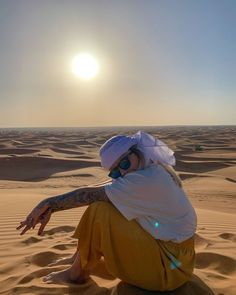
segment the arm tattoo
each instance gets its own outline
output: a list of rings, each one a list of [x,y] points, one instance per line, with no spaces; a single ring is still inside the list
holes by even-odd
[[[101,187],[85,187],[57,196],[46,199],[52,209],[52,212],[60,211],[78,207],[85,206],[97,201],[109,201],[109,200],[105,192],[105,190],[104,186],[99,186]]]

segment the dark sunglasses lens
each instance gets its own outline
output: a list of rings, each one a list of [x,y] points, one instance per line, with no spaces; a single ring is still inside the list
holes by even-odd
[[[108,175],[110,177],[114,179],[115,179],[121,176],[121,174],[119,168],[125,170],[129,169],[131,165],[131,163],[127,155],[125,158],[121,159],[120,164],[119,162],[118,168],[114,168]]]
[[[128,157],[127,157],[123,159],[122,159],[119,164],[119,167],[124,170],[130,169],[129,168],[131,164],[130,161]]]
[[[119,170],[120,169],[113,169],[109,174],[108,176],[114,179],[115,179],[121,176],[121,174]]]

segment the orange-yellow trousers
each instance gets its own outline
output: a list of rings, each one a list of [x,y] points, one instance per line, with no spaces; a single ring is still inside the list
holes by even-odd
[[[172,290],[182,285],[190,279],[193,272],[195,256],[194,245],[194,239],[193,237],[181,243],[168,242],[155,239],[140,226],[135,220],[129,221],[110,203],[100,201],[92,204],[87,208],[73,236],[79,239],[79,248],[82,270],[92,271],[103,255],[106,267],[110,274],[120,279],[125,282],[147,290],[160,290],[158,291]]]

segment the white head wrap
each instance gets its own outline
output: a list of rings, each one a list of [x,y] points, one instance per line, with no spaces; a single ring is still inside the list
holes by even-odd
[[[155,138],[151,135],[142,131],[140,131],[132,136],[118,135],[111,138],[104,143],[100,149],[101,164],[105,169],[109,170],[115,162],[118,159],[125,153],[133,146],[134,146],[143,153],[145,160],[145,168],[152,163],[156,163],[160,162],[160,163],[174,166],[176,161],[175,160],[174,153],[165,143],[160,140]]]

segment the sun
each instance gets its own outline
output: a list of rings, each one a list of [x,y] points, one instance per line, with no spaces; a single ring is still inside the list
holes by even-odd
[[[97,74],[99,70],[99,66],[97,61],[95,57],[88,53],[81,53],[73,58],[71,63],[71,67],[72,71],[76,76],[85,80],[89,80],[95,77]]]

